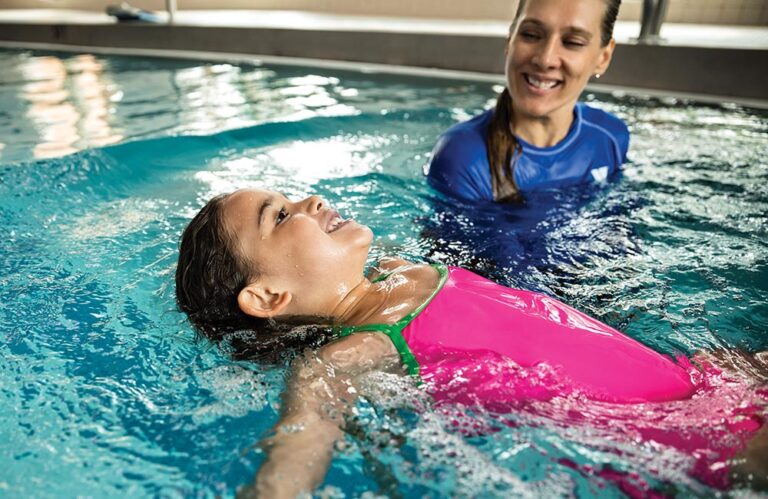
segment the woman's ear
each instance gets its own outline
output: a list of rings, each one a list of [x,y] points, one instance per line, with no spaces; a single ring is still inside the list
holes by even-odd
[[[292,299],[291,293],[284,291],[271,290],[258,283],[253,283],[242,289],[239,293],[237,299],[240,310],[247,315],[262,318],[266,318],[275,317],[282,314]]]
[[[615,39],[612,38],[606,46],[601,48],[601,52],[598,59],[598,63],[595,69],[595,73],[600,75],[604,74],[607,70],[610,64],[616,44]]]

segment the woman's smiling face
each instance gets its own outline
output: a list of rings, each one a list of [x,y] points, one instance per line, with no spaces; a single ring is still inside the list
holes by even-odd
[[[336,296],[348,283],[361,280],[373,235],[370,229],[352,220],[345,220],[320,197],[314,196],[295,202],[276,192],[257,190],[242,190],[232,193],[225,202],[222,214],[226,227],[234,242],[233,248],[257,270],[258,280],[276,289],[284,290],[293,294],[293,313],[321,313],[324,305],[324,294],[329,291]]]
[[[606,47],[601,47],[601,25],[607,6],[605,0],[528,0],[512,31],[506,57],[506,78],[516,118],[549,118],[569,115],[590,77],[604,72],[610,62],[614,45],[613,39]]]

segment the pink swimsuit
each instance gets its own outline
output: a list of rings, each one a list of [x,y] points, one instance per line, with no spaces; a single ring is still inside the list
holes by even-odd
[[[419,376],[436,401],[476,405],[503,412],[559,397],[584,403],[583,398],[615,408],[606,410],[612,419],[623,419],[624,430],[695,455],[705,448],[714,452],[696,466],[709,469],[713,461],[722,461],[733,456],[763,423],[755,406],[764,400],[765,393],[755,398],[755,389],[720,378],[723,372],[715,368],[703,371],[694,367],[687,358],[680,356],[676,362],[612,328],[546,295],[504,287],[463,269],[434,264],[440,275],[440,283],[434,293],[421,307],[392,325],[378,324],[341,328],[341,336],[358,331],[380,331],[391,338],[410,374]],[[701,469],[698,476],[713,485],[724,486],[726,478],[711,476]],[[687,399],[688,411],[670,410],[669,405],[658,403]],[[573,418],[595,422],[603,417],[590,414]],[[639,410],[633,410],[628,404],[644,404]],[[710,428],[710,433],[693,431],[702,427]],[[716,429],[712,419],[717,419],[723,428]],[[625,410],[612,404],[624,404]]]
[[[430,299],[416,311],[392,325],[376,324],[342,329],[342,335],[357,331],[380,331],[388,335],[396,346],[411,374],[418,374],[426,382],[443,389],[453,383],[457,373],[474,377],[492,375],[506,390],[482,394],[465,390],[462,397],[437,391],[457,402],[479,402],[486,406],[511,402],[510,398],[525,400],[540,400],[579,392],[593,400],[621,403],[652,402],[688,398],[694,393],[694,386],[687,371],[664,356],[621,333],[546,295],[504,287],[463,269],[435,265],[441,276],[440,284]],[[556,378],[551,386],[544,386],[539,380],[515,380],[515,369],[484,373],[476,367],[486,365],[490,359],[507,359],[523,369],[545,364]],[[498,379],[510,375],[511,379]]]

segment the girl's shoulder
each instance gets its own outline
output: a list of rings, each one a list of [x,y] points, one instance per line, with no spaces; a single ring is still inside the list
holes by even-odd
[[[321,347],[314,354],[317,361],[324,366],[332,368],[334,372],[352,375],[356,375],[373,370],[383,370],[395,365],[399,365],[399,353],[387,335],[373,330],[371,331],[360,331],[337,338]]]
[[[402,258],[393,256],[386,256],[379,259],[376,264],[375,268],[381,271],[391,272],[403,267],[407,267],[415,264]]]
[[[380,282],[388,279],[392,276],[398,275],[410,280],[421,281],[425,279],[429,279],[435,272],[434,267],[428,264],[411,262],[398,257],[382,257],[368,272],[366,277],[373,282]]]

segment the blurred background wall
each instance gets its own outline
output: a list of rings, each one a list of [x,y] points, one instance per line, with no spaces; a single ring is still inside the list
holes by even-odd
[[[393,0],[177,0],[177,9],[182,10],[216,9],[279,10],[295,10],[319,13],[371,16],[459,19],[476,20],[490,19],[497,20],[511,19],[516,5],[516,0]],[[670,0],[666,22],[682,23],[768,26],[768,0]],[[103,11],[108,4],[120,2],[117,0],[0,0],[0,9],[70,9]],[[630,21],[639,20],[642,0],[623,0],[620,20]],[[163,10],[165,5],[164,0],[131,0],[131,5],[148,10]]]

